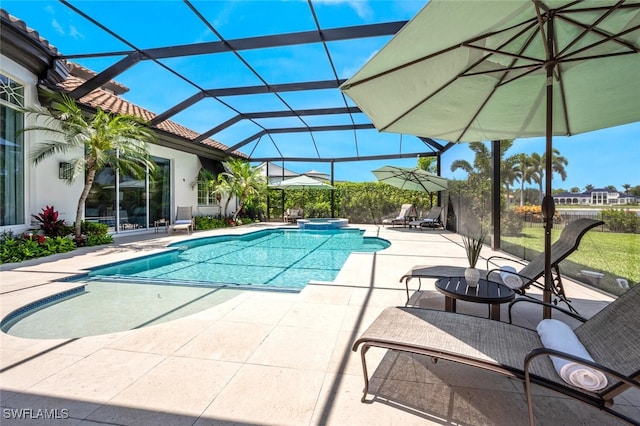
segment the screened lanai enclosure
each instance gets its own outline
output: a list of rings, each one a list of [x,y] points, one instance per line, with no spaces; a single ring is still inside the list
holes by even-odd
[[[315,168],[328,176],[328,182],[337,189],[319,194],[331,203],[330,210],[318,214],[347,217],[354,222],[376,222],[380,217],[397,213],[400,203],[376,214],[359,210],[363,204],[354,201],[352,189],[340,187],[354,167],[371,170],[387,164],[415,167],[419,158],[433,158],[434,173],[450,179],[449,189],[432,199],[409,195],[421,215],[425,215],[433,202],[443,206],[445,228],[462,233],[472,218],[492,230],[486,243],[531,259],[543,246],[530,243],[543,235],[542,220],[538,210],[514,212],[521,180],[509,172],[519,167],[511,162],[506,169],[500,141],[484,141],[485,156],[477,164],[469,145],[431,137],[379,132],[366,114],[339,88],[393,38],[428,2],[335,2],[315,1],[285,2],[139,1],[97,2],[69,1],[48,2],[42,11],[25,1],[4,0],[2,7],[58,49],[60,62],[74,63],[91,72],[85,82],[56,84],[55,90],[65,89],[72,98],[96,107],[92,91],[114,82],[127,89],[120,96],[152,112],[149,123],[159,129],[176,122],[194,132],[185,133],[191,142],[178,147],[196,153],[206,161],[222,161],[221,154],[246,159],[255,165],[266,163],[299,173]],[[618,234],[607,227],[595,231],[582,242],[592,256],[573,259],[567,271],[574,277],[614,292],[620,289],[617,279],[622,278],[631,285],[640,281],[639,254],[630,250],[612,262],[610,241],[600,235]],[[119,191],[95,195],[95,216],[101,217],[100,197],[118,197],[132,206],[131,213],[149,198],[151,205],[165,206],[171,175],[162,167],[161,185],[130,181],[118,182]],[[640,226],[626,231],[619,245],[638,247]],[[554,233],[579,213],[557,214]],[[279,218],[285,204],[280,194],[269,202]],[[535,192],[526,199],[527,204],[540,205]],[[134,225],[141,219],[133,216],[119,222]],[[158,210],[152,217],[167,217],[172,212]],[[105,174],[103,187],[116,184]],[[363,179],[380,186],[371,174]],[[543,141],[539,141],[537,151],[544,152]],[[458,167],[465,160],[471,168]],[[116,105],[101,105],[108,110]]]

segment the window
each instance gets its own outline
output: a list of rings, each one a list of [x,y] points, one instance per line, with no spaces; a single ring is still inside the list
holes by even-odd
[[[24,106],[24,87],[0,73],[0,210],[0,226],[24,224],[24,144],[21,132],[24,126],[24,115],[16,109]]]
[[[218,201],[216,197],[216,194],[212,193],[211,189],[209,187],[209,181],[202,180],[198,180],[197,186],[198,188],[198,206],[214,206],[218,205]]]
[[[212,189],[211,184],[213,177],[210,172],[205,171],[202,168],[198,176],[197,188],[198,194],[198,206],[217,206],[219,203],[215,193],[214,193]]]

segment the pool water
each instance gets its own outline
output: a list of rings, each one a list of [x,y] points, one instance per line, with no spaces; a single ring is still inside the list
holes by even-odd
[[[263,290],[299,291],[310,281],[333,281],[351,252],[374,252],[388,247],[390,243],[385,240],[363,236],[364,231],[353,229],[318,231],[274,229],[256,232],[239,236],[221,236],[195,239],[173,244],[168,252],[95,268],[88,274],[75,278],[78,287],[19,308],[1,320],[0,329],[5,333],[26,338],[50,339],[83,337],[135,329],[161,323],[193,314],[229,300],[248,289]]]
[[[225,285],[229,286],[277,289],[299,291],[310,281],[333,281],[349,256],[353,252],[373,252],[389,247],[389,242],[378,238],[363,237],[363,230],[339,230],[311,231],[277,229],[261,231],[240,236],[220,236],[196,239],[177,243],[170,252],[94,269],[89,273],[89,277],[106,277],[186,283],[210,286]]]
[[[163,285],[93,281],[85,284],[84,289],[72,295],[58,299],[51,303],[29,310],[25,313],[2,323],[2,331],[14,336],[38,339],[50,339],[77,338],[135,329],[162,323],[196,313],[231,299],[243,291],[223,288],[190,287]]]

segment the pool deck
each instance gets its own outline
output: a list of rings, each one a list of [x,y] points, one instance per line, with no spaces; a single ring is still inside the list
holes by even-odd
[[[300,293],[244,292],[238,297],[188,317],[140,329],[78,339],[46,340],[23,339],[0,333],[0,400],[2,425],[52,424],[41,410],[58,417],[54,424],[176,425],[528,425],[527,408],[521,383],[492,373],[441,360],[436,365],[426,358],[376,349],[369,350],[372,393],[376,395],[374,403],[360,403],[363,381],[359,355],[351,351],[351,344],[385,307],[405,304],[405,289],[398,280],[411,266],[444,264],[466,266],[466,257],[458,235],[441,230],[418,231],[406,228],[350,225],[366,229],[366,235],[379,236],[392,242],[391,247],[378,253],[353,253],[333,283],[313,282]],[[255,225],[186,234],[139,233],[117,237],[113,245],[79,249],[73,252],[17,264],[2,265],[0,284],[0,313],[2,317],[19,307],[73,285],[55,280],[85,272],[87,268],[160,251],[170,242],[212,235],[246,232],[275,224]],[[615,418],[585,404],[534,386],[536,425],[580,424],[585,425],[620,424]],[[612,299],[599,292],[569,281],[565,290],[583,315],[592,315]],[[420,306],[444,310],[444,297],[434,289],[433,280],[423,279]],[[615,400],[618,409],[640,420],[640,392],[627,392]],[[522,309],[514,322],[532,327],[541,317],[539,309]],[[458,312],[487,316],[487,305],[459,302]],[[29,417],[27,421],[10,418],[19,414]],[[485,245],[482,258],[493,254]]]

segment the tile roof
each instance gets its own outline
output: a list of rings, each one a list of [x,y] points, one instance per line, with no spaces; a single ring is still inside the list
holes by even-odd
[[[80,103],[95,108],[99,107],[108,112],[119,114],[129,114],[138,116],[148,121],[154,118],[157,114],[143,108],[124,99],[108,90],[101,87],[93,91],[79,99]],[[158,129],[191,141],[198,137],[199,133],[196,132],[170,120],[166,120],[154,126]],[[67,79],[58,85],[59,88],[67,92],[71,91],[86,81],[77,75],[88,72],[96,74],[89,70],[76,64],[69,66],[71,73]],[[227,146],[211,139],[206,139],[198,143],[223,151],[228,150]],[[245,154],[238,151],[234,151],[234,155],[246,158]],[[110,82],[110,84],[119,84],[114,82]],[[123,85],[119,86],[126,89]]]
[[[22,32],[28,37],[34,40],[40,44],[46,49],[48,49],[53,56],[58,56],[59,54],[57,48],[49,43],[48,40],[40,36],[40,34],[35,30],[27,26],[25,22],[14,16],[9,14],[6,10],[0,8],[0,16],[4,19],[9,21],[14,27],[18,29]]]

